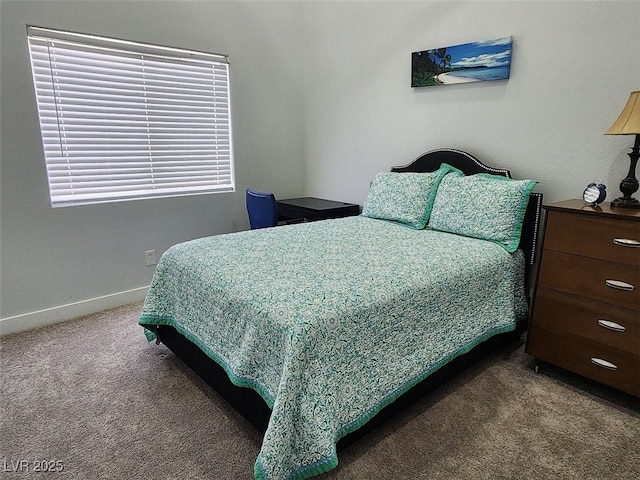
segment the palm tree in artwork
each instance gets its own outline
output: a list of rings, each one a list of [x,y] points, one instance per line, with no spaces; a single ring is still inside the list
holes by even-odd
[[[451,68],[451,55],[446,53],[446,48],[440,48],[432,50],[432,52],[439,60],[439,66],[442,68]]]

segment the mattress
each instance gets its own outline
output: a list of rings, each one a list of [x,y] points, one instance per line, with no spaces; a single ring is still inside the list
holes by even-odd
[[[527,309],[524,287],[524,256],[519,250],[511,254],[495,243],[427,229],[415,230],[394,222],[358,216],[227,234],[193,240],[171,247],[160,259],[139,321],[151,341],[157,325],[171,325],[223,367],[234,384],[256,390],[273,410],[254,469],[256,479],[308,478],[337,466],[336,441],[364,424],[377,412],[441,366],[494,335],[515,329],[515,322],[526,317]]]

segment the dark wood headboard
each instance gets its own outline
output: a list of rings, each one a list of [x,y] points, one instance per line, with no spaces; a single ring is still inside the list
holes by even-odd
[[[486,165],[469,153],[460,150],[449,148],[442,148],[429,151],[420,155],[408,165],[392,167],[391,172],[429,172],[436,171],[442,163],[446,163],[462,171],[467,175],[479,173],[487,173],[512,178],[510,170],[492,167]],[[526,272],[528,285],[529,283],[530,273],[537,260],[538,254],[538,239],[541,217],[541,210],[543,198],[542,193],[532,193],[527,208],[523,224],[520,246],[525,255],[527,268]]]

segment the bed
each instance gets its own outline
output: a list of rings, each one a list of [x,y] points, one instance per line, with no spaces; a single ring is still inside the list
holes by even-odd
[[[454,149],[439,149],[425,153],[407,165],[379,173],[374,178],[361,215],[195,239],[170,248],[159,261],[139,320],[149,340],[161,341],[233,405],[264,435],[261,451],[254,465],[255,478],[276,480],[313,477],[338,466],[337,450],[477,359],[500,342],[514,340],[526,329],[531,270],[535,264],[542,195],[531,191],[535,180],[512,180],[508,170],[488,167],[470,154]]]

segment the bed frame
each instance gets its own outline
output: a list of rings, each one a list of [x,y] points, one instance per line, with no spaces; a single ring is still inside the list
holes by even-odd
[[[253,390],[233,385],[224,370],[192,343],[170,326],[160,326],[158,330],[157,343],[162,342],[179,358],[222,396],[262,434],[266,431],[271,411],[262,398]],[[499,345],[518,340],[527,327],[527,321],[523,320],[517,325],[516,330],[495,336],[477,346],[468,353],[460,356],[442,367],[381,411],[364,426],[342,438],[338,444],[338,449],[342,449],[364,435],[452,377],[479,360]],[[429,172],[437,170],[443,162],[462,170],[465,174],[488,173],[512,178],[508,170],[489,167],[468,153],[454,149],[438,149],[424,153],[407,165],[392,168],[392,172]],[[532,290],[531,279],[536,277],[531,273],[537,260],[538,237],[542,202],[542,194],[532,192],[525,216],[520,246],[524,251],[526,259],[526,278],[528,295]]]

